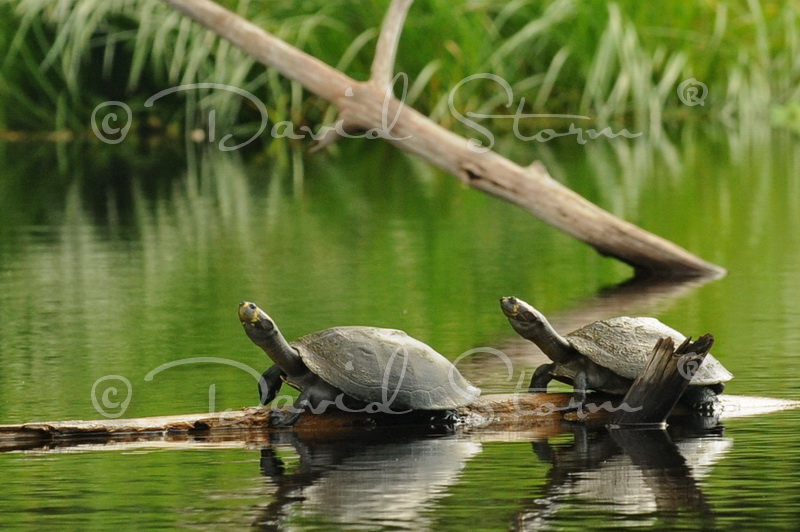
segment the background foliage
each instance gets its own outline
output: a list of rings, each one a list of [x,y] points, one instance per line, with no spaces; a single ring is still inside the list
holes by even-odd
[[[800,3],[756,0],[649,3],[636,1],[516,0],[512,2],[421,0],[413,4],[404,32],[397,67],[412,79],[407,102],[450,128],[459,126],[446,105],[450,91],[462,78],[488,71],[504,78],[514,87],[515,103],[525,97],[525,112],[586,114],[603,126],[614,124],[659,134],[663,128],[688,120],[714,121],[728,128],[749,129],[766,125],[797,127],[800,114]],[[125,100],[137,114],[140,133],[174,134],[204,126],[211,108],[218,123],[234,126],[245,138],[257,128],[260,116],[237,95],[223,91],[200,90],[171,97],[146,110],[141,104],[148,96],[181,83],[212,82],[229,84],[252,92],[265,103],[271,120],[318,126],[336,116],[327,104],[254,61],[157,0],[3,0],[0,4],[0,67],[0,126],[6,130],[67,131],[86,136],[92,109],[104,100]],[[388,2],[353,0],[309,0],[302,2],[251,2],[247,0],[219,0],[225,5],[289,42],[358,79],[366,78],[379,26]],[[485,113],[504,110],[505,95],[492,83],[472,83],[458,91],[458,109]],[[675,88],[688,77],[707,83],[709,95],[704,107],[685,107],[678,99]]]

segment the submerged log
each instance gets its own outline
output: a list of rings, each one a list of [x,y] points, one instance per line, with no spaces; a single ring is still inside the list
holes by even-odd
[[[614,257],[631,265],[640,273],[669,277],[719,276],[725,273],[723,268],[705,261],[677,245],[615,216],[594,204],[552,178],[544,166],[537,161],[527,166],[521,166],[494,152],[481,141],[462,137],[438,125],[393,95],[395,58],[403,23],[413,0],[393,0],[381,29],[369,80],[361,82],[353,79],[210,0],[162,0],[232,43],[265,65],[272,68],[337,106],[341,115],[336,127],[328,128],[319,145],[325,146],[344,136],[380,137],[403,151],[417,155],[452,175],[467,185],[520,206],[547,223],[594,247],[602,254]]]
[[[614,428],[654,426],[659,427],[665,425],[667,418],[705,358],[714,342],[713,335],[706,334],[693,343],[689,337],[675,350],[672,338],[662,338],[656,344],[643,371],[638,375],[622,402],[633,408],[617,410],[611,417],[610,427]]]

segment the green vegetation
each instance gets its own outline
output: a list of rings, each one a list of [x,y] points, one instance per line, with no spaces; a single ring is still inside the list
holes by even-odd
[[[525,99],[524,112],[585,114],[593,118],[594,127],[610,125],[658,134],[666,126],[688,120],[713,121],[739,130],[770,123],[797,128],[796,106],[800,93],[800,2],[754,0],[651,3],[636,1],[516,0],[511,2],[420,0],[412,8],[404,31],[397,68],[411,77],[407,102],[449,127],[459,127],[447,104],[451,89],[472,73],[492,72],[508,81],[515,91],[512,106],[506,110],[506,95],[497,84],[486,81],[471,82],[459,90],[455,102],[459,111],[513,113],[521,98]],[[216,123],[246,138],[257,129],[261,118],[254,107],[234,93],[210,89],[187,91],[165,98],[149,109],[142,106],[145,99],[161,90],[180,84],[203,82],[225,83],[251,92],[265,103],[272,124],[284,120],[316,127],[335,116],[329,105],[259,64],[157,0],[0,0],[1,109],[0,126],[7,130],[50,131],[65,129],[85,135],[94,106],[108,100],[123,100],[133,109],[140,132],[173,132],[203,128],[213,108]],[[359,79],[366,78],[378,29],[388,3],[358,0],[318,0],[262,3],[245,0],[219,0],[223,4],[298,47]],[[707,84],[709,97],[703,106],[683,106],[676,93],[681,81],[694,78]],[[511,120],[493,125],[496,131],[510,131]]]

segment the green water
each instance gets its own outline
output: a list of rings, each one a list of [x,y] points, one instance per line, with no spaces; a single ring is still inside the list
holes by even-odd
[[[536,305],[564,330],[613,314],[653,315],[688,334],[715,333],[715,355],[735,374],[729,393],[800,399],[800,234],[800,162],[797,140],[778,135],[707,137],[686,132],[670,144],[620,139],[556,145],[508,145],[520,163],[540,157],[556,177],[600,205],[729,269],[725,279],[697,285],[614,288],[629,278],[630,268],[603,257],[511,206],[461,186],[454,180],[373,140],[341,144],[337,153],[308,158],[301,173],[263,158],[196,148],[137,152],[114,146],[6,144],[0,148],[0,423],[221,411],[256,404],[256,386],[247,368],[261,373],[267,361],[242,332],[235,313],[240,299],[255,301],[272,315],[288,338],[335,325],[356,324],[401,328],[453,359],[471,348],[486,346],[508,350],[516,376],[506,382],[504,366],[495,360],[466,361],[461,372],[487,391],[510,391],[538,363],[514,337],[496,302],[501,295],[516,295]],[[723,434],[673,435],[686,465],[666,471],[686,484],[693,495],[680,502],[658,496],[617,443],[593,440],[588,452],[567,432],[547,444],[519,438],[365,436],[342,442],[288,440],[276,446],[198,443],[76,447],[0,453],[4,492],[0,505],[4,526],[34,529],[183,528],[379,529],[486,530],[640,526],[666,528],[795,527],[800,505],[800,446],[795,435],[800,413],[792,411],[726,422]]]

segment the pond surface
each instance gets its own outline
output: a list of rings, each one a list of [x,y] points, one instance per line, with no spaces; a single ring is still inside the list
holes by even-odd
[[[553,176],[609,210],[729,269],[728,277],[709,283],[629,285],[630,269],[598,254],[514,207],[461,186],[454,180],[375,141],[342,143],[337,154],[318,155],[291,169],[269,160],[196,149],[137,153],[109,146],[7,144],[0,146],[0,422],[149,416],[238,409],[258,402],[253,372],[268,366],[265,357],[243,334],[235,313],[240,299],[255,301],[274,317],[287,339],[335,325],[355,324],[402,328],[452,359],[475,347],[501,348],[515,363],[511,380],[501,362],[490,357],[464,360],[460,370],[487,393],[511,391],[544,359],[513,333],[499,310],[498,297],[514,294],[538,306],[564,332],[596,319],[622,314],[654,316],[689,335],[715,333],[714,353],[734,374],[729,393],[800,399],[800,163],[797,140],[780,136],[707,138],[685,131],[677,142],[651,145],[642,140],[600,140],[584,145],[508,145],[522,163],[541,157]],[[299,438],[287,433],[270,446],[228,443],[88,445],[0,453],[4,489],[0,509],[8,528],[83,530],[121,528],[344,530],[514,530],[610,528],[713,529],[794,528],[800,517],[800,444],[797,437],[800,410],[726,421],[720,431],[627,437],[569,429],[551,434],[425,435],[368,431],[340,440]]]

